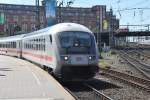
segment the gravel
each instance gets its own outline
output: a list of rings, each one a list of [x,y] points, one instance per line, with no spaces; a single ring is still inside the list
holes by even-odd
[[[96,78],[104,81],[108,81],[107,82],[115,84],[121,88],[110,88],[102,90],[100,91],[102,92],[106,95],[110,97],[115,100],[149,100],[150,98],[150,93],[149,93],[145,91],[140,90],[129,85],[121,82],[119,81],[117,81],[107,77],[99,75],[97,75]]]
[[[150,100],[150,93],[146,92],[147,91],[140,90],[129,85],[121,82],[119,81],[114,80],[110,78],[106,77],[102,75],[101,75],[98,74],[94,77],[103,81],[106,81],[110,83],[115,84],[118,86],[120,86],[120,88],[111,88],[100,90],[102,92],[108,96],[109,96],[115,100]],[[122,72],[132,75],[134,75],[141,78],[146,78],[141,74],[140,74],[138,70],[128,64],[127,63],[127,62],[123,60],[123,59],[118,56],[120,55],[113,55],[111,56],[107,56],[103,57],[105,58],[104,60],[110,64],[112,66],[111,69]]]
[[[111,69],[122,72],[127,74],[134,75],[141,78],[145,78],[146,77],[142,75],[137,69],[130,65],[125,61],[118,55],[112,55],[112,57],[107,57],[105,61],[108,62],[113,62],[109,64],[112,66]]]

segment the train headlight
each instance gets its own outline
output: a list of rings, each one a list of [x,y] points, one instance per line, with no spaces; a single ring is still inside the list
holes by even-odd
[[[61,56],[61,60],[66,61],[70,58],[67,56]]]
[[[64,56],[64,60],[68,60],[68,57],[66,56]]]
[[[95,60],[95,56],[89,56],[89,60]]]
[[[92,60],[92,58],[93,57],[89,56],[89,60]]]

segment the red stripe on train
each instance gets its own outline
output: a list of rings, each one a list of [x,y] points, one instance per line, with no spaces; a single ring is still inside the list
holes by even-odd
[[[39,59],[43,59],[47,61],[52,61],[53,59],[53,57],[45,55],[35,54],[28,52],[21,52],[25,55],[27,55],[38,58]],[[9,49],[5,50],[0,50],[1,51],[6,51],[14,53],[20,53],[21,51],[13,49]]]
[[[52,61],[53,59],[53,57],[45,55],[35,54],[28,52],[21,52],[26,55],[27,55],[41,59],[43,59],[47,61]]]

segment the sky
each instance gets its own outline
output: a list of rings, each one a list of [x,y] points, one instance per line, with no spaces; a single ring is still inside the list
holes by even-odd
[[[111,7],[113,9],[113,13],[120,19],[120,25],[126,25],[141,24],[139,25],[144,24],[149,24],[150,22],[150,9],[149,4],[150,6],[150,0],[74,0],[74,4],[70,6],[77,7],[91,7],[95,5],[106,5],[106,6],[108,12]],[[0,0],[0,3],[17,4],[31,5],[35,5],[35,0]],[[134,8],[134,10],[124,10],[122,9],[126,9],[129,8],[127,9],[132,8],[130,9]],[[70,1],[68,0],[63,0],[65,2]],[[147,8],[145,9],[138,9],[140,8]],[[60,2],[62,0],[57,0]],[[124,11],[120,11],[122,10],[123,10]],[[43,0],[39,0],[41,1]]]

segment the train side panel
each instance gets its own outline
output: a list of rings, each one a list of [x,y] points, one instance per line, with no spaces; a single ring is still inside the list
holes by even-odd
[[[28,38],[24,38],[23,41],[23,47],[22,54],[23,58],[27,59],[31,61],[39,64],[49,69],[50,68],[54,70],[55,70],[56,66],[56,61],[55,52],[54,48],[55,40],[52,35],[38,35],[40,36],[35,36]]]
[[[21,47],[19,46],[19,42],[22,40],[15,40],[17,41],[13,40],[13,42],[11,39],[10,41],[2,42],[0,42],[1,46],[0,44],[0,54],[8,55],[11,56],[20,57],[21,51]]]
[[[35,62],[39,64],[43,64],[43,60],[41,59],[45,59],[45,56],[43,55],[46,55],[45,49],[46,51],[45,46],[45,40],[46,42],[45,37],[41,36],[37,36],[35,37],[23,38],[22,45],[23,43],[22,53],[22,57],[29,60],[33,62]]]

